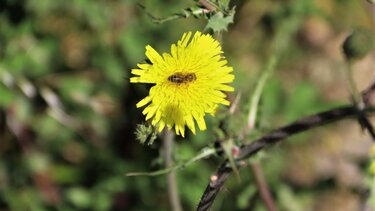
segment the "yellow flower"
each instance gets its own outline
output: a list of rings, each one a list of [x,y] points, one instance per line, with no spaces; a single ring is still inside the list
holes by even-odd
[[[149,90],[149,95],[136,104],[137,108],[147,105],[143,112],[146,116],[146,120],[152,119],[152,123],[161,132],[166,125],[170,130],[173,126],[177,135],[181,134],[184,138],[185,128],[185,124],[195,135],[195,120],[200,130],[205,130],[206,128],[204,117],[206,113],[214,115],[217,108],[218,104],[229,105],[229,101],[225,99],[226,95],[223,91],[234,91],[233,87],[225,84],[234,81],[233,68],[228,66],[226,60],[221,54],[223,53],[219,42],[210,35],[196,32],[190,41],[192,33],[183,33],[181,40],[171,46],[171,53],[163,53],[162,56],[150,46],[146,46],[146,55],[152,64],[138,64],[139,69],[132,69],[132,74],[137,76],[130,78],[130,83],[147,83],[156,84]]]

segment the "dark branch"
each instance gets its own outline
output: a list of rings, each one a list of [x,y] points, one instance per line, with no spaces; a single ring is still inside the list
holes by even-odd
[[[242,146],[237,160],[240,161],[249,157],[268,146],[276,143],[288,137],[307,130],[341,120],[353,117],[358,117],[359,113],[364,115],[364,116],[369,124],[369,122],[365,116],[375,112],[374,108],[375,88],[375,82],[369,88],[362,93],[362,96],[367,108],[361,111],[358,111],[357,107],[352,105],[339,107],[331,110],[302,118],[288,125],[272,131],[260,138],[246,145]],[[224,161],[221,165],[211,179],[204,192],[197,208],[198,211],[208,210],[212,205],[218,192],[220,191],[226,180],[232,171],[228,161]]]
[[[260,138],[249,144],[242,147],[239,155],[239,159],[244,159],[254,154],[265,147],[269,145],[274,144],[288,137],[307,130],[343,119],[357,115],[357,109],[353,106],[344,106],[346,107],[341,107],[331,110],[323,112],[303,118],[294,122],[289,125],[280,128],[272,131],[268,134]]]

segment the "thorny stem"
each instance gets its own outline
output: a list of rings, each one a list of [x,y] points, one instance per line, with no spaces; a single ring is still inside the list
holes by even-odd
[[[176,177],[176,173],[177,172],[173,171],[166,175],[167,179],[167,185],[169,201],[173,210],[176,211],[182,211],[181,203],[179,198],[177,182]],[[172,158],[174,139],[174,133],[166,129],[165,129],[163,134],[164,138],[163,142],[165,159],[165,164],[166,168],[172,167],[173,165],[173,158]]]
[[[223,39],[222,32],[215,32],[213,35],[213,36],[222,46],[223,42]]]

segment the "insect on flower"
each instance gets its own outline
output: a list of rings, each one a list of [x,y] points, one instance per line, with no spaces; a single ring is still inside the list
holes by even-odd
[[[179,84],[184,83],[191,82],[196,80],[196,76],[195,73],[186,73],[176,72],[168,77],[168,80],[173,83]]]

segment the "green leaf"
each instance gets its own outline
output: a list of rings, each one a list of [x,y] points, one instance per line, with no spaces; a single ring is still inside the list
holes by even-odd
[[[76,168],[76,167],[64,164],[55,164],[51,169],[51,175],[54,180],[55,181],[59,184],[65,185],[69,184],[73,184],[81,181],[81,175],[82,173],[79,168]]]
[[[67,190],[66,195],[69,201],[77,207],[82,209],[84,208],[88,208],[92,202],[92,199],[89,191],[83,188],[79,187],[75,187]]]
[[[227,31],[228,25],[232,23],[233,23],[233,14],[235,13],[230,13],[229,15],[225,16],[222,12],[218,12],[210,18],[204,30],[211,29],[215,32],[223,31]]]
[[[0,84],[0,91],[1,95],[0,100],[0,107],[7,107],[13,102],[16,97],[16,95],[13,91],[9,89],[5,86],[2,84]]]

